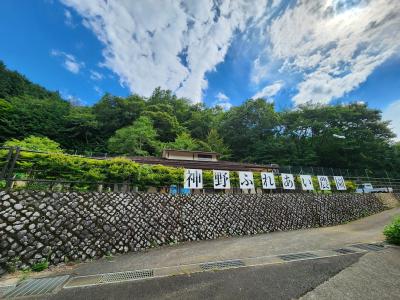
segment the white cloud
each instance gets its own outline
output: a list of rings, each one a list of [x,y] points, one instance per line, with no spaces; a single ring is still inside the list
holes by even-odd
[[[214,101],[213,106],[219,106],[225,110],[229,110],[232,106],[232,105],[228,96],[227,96],[223,93],[222,92],[218,92],[216,96],[217,101]]]
[[[65,18],[64,23],[69,27],[74,28],[76,25],[73,20],[73,17],[70,11],[66,9],[64,11],[64,16]]]
[[[56,50],[53,49],[50,53],[52,56],[57,57],[61,57],[63,60],[63,66],[69,71],[77,75],[84,66],[84,62],[79,62],[73,55],[66,53],[62,51]]]
[[[101,96],[102,94],[103,96],[103,91],[100,87],[96,86],[95,85],[93,89],[97,92],[96,93]]]
[[[59,93],[61,93],[61,97],[71,103],[72,105],[77,106],[82,106],[86,104],[83,100],[78,97],[69,93],[68,91],[64,90],[63,90]]]
[[[399,100],[392,102],[387,108],[383,110],[382,118],[385,120],[391,121],[391,127],[393,131],[397,136],[398,137],[394,139],[397,141],[400,141],[400,100]]]
[[[167,0],[161,2],[157,0],[149,1],[130,1],[126,0],[112,1],[95,0],[91,1],[69,0],[63,0],[64,4],[76,10],[84,18],[84,25],[91,29],[105,46],[104,53],[104,65],[116,73],[123,84],[129,87],[131,91],[147,96],[151,94],[154,88],[158,86],[174,91],[179,96],[187,97],[195,102],[201,101],[203,92],[207,87],[208,83],[205,77],[206,73],[214,71],[217,65],[223,61],[235,33],[244,31],[250,22],[257,22],[265,12],[265,8],[270,1],[266,0],[251,1],[241,0],[229,0],[220,2],[209,0],[202,1],[192,0],[183,1]]]
[[[400,1],[390,0],[330,0],[320,1],[298,0],[288,5],[281,0],[227,0],[223,1],[203,0],[166,0],[161,2],[157,0],[138,1],[120,0],[109,1],[99,0],[86,1],[74,0],[61,0],[69,9],[73,9],[82,16],[84,25],[92,31],[104,45],[102,66],[109,68],[119,77],[121,84],[128,87],[133,92],[149,97],[155,87],[160,86],[195,102],[201,101],[208,84],[206,74],[215,70],[218,64],[224,61],[227,52],[237,34],[243,34],[242,47],[251,49],[254,60],[253,69],[250,75],[251,83],[257,85],[284,80],[287,86],[295,85],[298,90],[293,99],[296,104],[312,101],[320,103],[327,103],[357,88],[380,65],[400,51]],[[265,88],[255,95],[270,94],[272,88]]]
[[[258,85],[259,83],[267,77],[268,73],[268,68],[266,65],[266,64],[261,63],[261,58],[259,57],[257,57],[253,64],[253,69],[251,75],[251,81],[256,84]]]
[[[298,92],[293,99],[296,104],[312,101],[322,103],[327,103],[331,100],[340,97],[356,88],[381,64],[400,51],[400,1],[383,0],[365,1],[361,0],[357,5],[355,1],[335,0],[328,0],[324,4],[319,1],[299,1],[297,5],[289,8],[272,22],[268,30],[270,42],[262,55],[270,55],[271,60],[278,60],[282,61],[281,73],[302,73],[303,78],[298,85]],[[260,66],[256,66],[260,71],[265,70]],[[257,77],[257,72],[253,76]]]
[[[259,98],[263,98],[267,99],[275,95],[283,88],[284,84],[284,82],[280,80],[279,80],[270,85],[265,86],[262,90],[256,93],[252,98],[255,99]]]
[[[96,71],[92,70],[90,70],[90,78],[95,81],[98,81],[103,79],[105,77],[102,74]]]
[[[228,98],[224,93],[220,92],[216,95],[216,98],[220,101],[224,101],[229,100],[229,96]]]

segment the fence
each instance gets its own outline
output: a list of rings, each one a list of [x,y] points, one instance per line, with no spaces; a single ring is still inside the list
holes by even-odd
[[[129,166],[129,159],[119,163],[111,163],[113,158],[96,158],[65,154],[46,153],[38,151],[24,150],[17,147],[0,147],[0,189],[22,189],[68,191],[110,191],[133,192],[143,191],[158,192],[170,192],[170,187],[175,186],[178,192],[182,189],[183,177],[183,170],[165,167],[149,166],[138,167],[133,161]],[[394,192],[400,192],[400,179],[395,178],[384,170],[361,170],[318,167],[286,166],[279,166],[280,173],[289,173],[295,176],[306,174],[315,176],[319,175],[334,176],[343,176],[349,185],[348,191],[354,191],[354,186],[364,183],[370,183],[376,188],[392,188]],[[278,180],[277,190],[262,190],[259,175],[255,171],[256,193],[302,192],[300,182],[296,181],[296,189],[291,191],[284,190]],[[231,172],[231,188],[230,193],[250,193],[240,189],[236,172]],[[223,193],[223,190],[214,190],[210,178],[205,178],[205,188],[197,192],[206,193]],[[332,181],[332,190],[336,192],[334,183]]]

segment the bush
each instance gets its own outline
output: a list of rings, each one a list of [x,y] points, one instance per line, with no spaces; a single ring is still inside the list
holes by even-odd
[[[384,230],[384,235],[386,236],[386,240],[390,243],[398,245],[400,245],[400,216],[397,216],[392,222],[392,223],[386,226]]]
[[[12,273],[16,272],[18,268],[21,264],[20,258],[21,257],[17,257],[19,256],[11,258],[7,263],[6,261],[6,266],[8,273]]]
[[[47,260],[46,261],[40,262],[33,265],[31,269],[32,269],[32,271],[36,272],[40,272],[48,268],[49,264]]]

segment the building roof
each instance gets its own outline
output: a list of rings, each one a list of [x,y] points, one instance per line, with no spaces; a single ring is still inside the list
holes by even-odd
[[[154,157],[134,156],[136,157],[127,157],[138,163],[154,165],[158,165],[157,164],[166,166],[188,168],[192,169],[215,170],[243,171],[267,171],[278,170],[279,166],[276,164],[269,164],[263,165],[247,163],[243,163],[227,161],[209,161],[187,160],[166,159],[162,158]]]
[[[219,153],[215,152],[203,151],[195,151],[185,150],[169,149],[164,149],[163,152],[172,151],[176,152],[191,153],[202,154],[215,155],[219,156]]]

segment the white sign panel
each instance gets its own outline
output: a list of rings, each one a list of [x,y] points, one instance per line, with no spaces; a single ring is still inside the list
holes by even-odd
[[[339,190],[344,190],[348,189],[346,187],[344,178],[341,176],[334,176],[334,180],[336,185],[336,189]]]
[[[243,189],[254,189],[254,185],[253,174],[252,172],[238,172],[239,174],[239,178],[240,188]]]
[[[229,171],[219,170],[213,170],[213,177],[214,185],[214,189],[230,189],[230,184]]]
[[[261,172],[261,176],[262,184],[263,189],[276,189],[276,185],[274,175],[273,173]]]
[[[203,181],[202,174],[202,170],[198,169],[185,169],[184,172],[184,188],[187,189],[202,189],[203,187]]]
[[[321,190],[331,190],[331,189],[328,177],[326,176],[317,176],[319,184]]]
[[[282,183],[283,188],[289,190],[294,190],[295,188],[295,184],[293,175],[291,174],[282,173],[281,175]]]
[[[301,183],[303,191],[304,190],[309,191],[314,190],[312,179],[311,175],[300,175]]]

